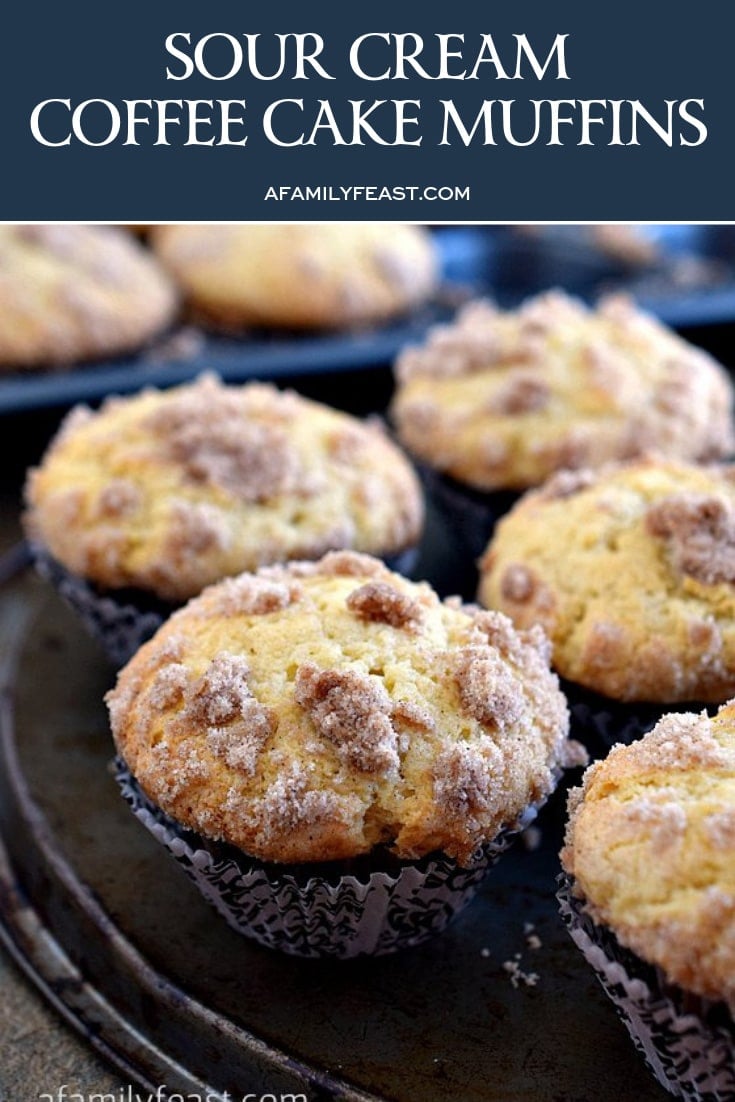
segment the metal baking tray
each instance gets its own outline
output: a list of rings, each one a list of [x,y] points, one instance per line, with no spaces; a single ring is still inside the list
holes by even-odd
[[[540,816],[541,843],[531,851],[519,841],[490,874],[479,896],[444,935],[419,948],[391,957],[343,962],[306,962],[265,950],[233,933],[203,901],[184,875],[128,811],[107,769],[112,752],[102,695],[112,682],[112,670],[60,600],[37,579],[22,573],[0,589],[0,759],[0,932],[6,946],[65,1018],[132,1081],[150,1090],[164,1083],[170,1090],[241,1099],[247,1092],[300,1092],[311,1102],[327,1099],[444,1102],[618,1102],[622,1098],[662,1102],[667,1096],[650,1077],[594,977],[561,925],[554,897],[565,795],[559,792]],[[441,588],[457,580],[442,572],[448,556],[431,528],[420,569]],[[514,986],[505,962],[513,962],[536,983]],[[541,940],[538,949],[528,943],[531,932]]]
[[[409,316],[385,326],[340,333],[301,334],[259,330],[239,339],[202,333],[164,340],[158,347],[136,357],[83,365],[72,370],[11,375],[0,379],[0,413],[97,401],[107,394],[131,392],[145,385],[164,386],[178,384],[206,369],[216,370],[227,380],[269,379],[348,371],[390,363],[402,346],[420,340],[430,325],[449,318],[457,304],[467,297],[489,294],[510,307],[531,294],[556,286],[592,301],[604,290],[626,290],[669,325],[683,327],[735,320],[735,225],[666,225],[638,227],[638,234],[653,247],[648,263],[634,263],[595,245],[582,227],[560,225],[531,227],[459,225],[435,228],[434,233],[442,267],[443,287],[433,303]]]

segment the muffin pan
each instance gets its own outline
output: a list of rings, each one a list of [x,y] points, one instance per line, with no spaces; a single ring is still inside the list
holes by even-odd
[[[389,363],[402,345],[421,339],[429,325],[450,317],[457,303],[470,295],[493,294],[507,307],[549,286],[562,286],[570,293],[592,300],[605,290],[626,290],[668,324],[677,327],[727,321],[735,317],[735,227],[712,225],[658,225],[640,227],[640,232],[652,246],[652,260],[646,264],[632,265],[578,238],[571,226],[535,227],[533,234],[508,226],[440,226],[435,231],[445,288],[433,304],[391,325],[343,333],[310,335],[255,331],[242,340],[184,330],[139,357],[85,365],[73,371],[0,376],[0,413],[96,400],[111,392],[125,393],[146,385],[165,386],[183,382],[205,368],[216,370],[226,379],[271,378],[343,371]]]

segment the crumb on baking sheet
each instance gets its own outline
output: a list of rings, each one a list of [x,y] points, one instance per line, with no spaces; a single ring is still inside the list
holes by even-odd
[[[528,852],[534,852],[540,847],[543,836],[542,831],[536,826],[531,825],[524,830],[521,835],[521,840],[524,847]]]
[[[517,989],[521,986],[533,987],[537,986],[540,976],[535,972],[524,972],[520,966],[520,954],[516,954],[512,960],[507,960],[502,964],[503,969],[509,976],[513,987]]]

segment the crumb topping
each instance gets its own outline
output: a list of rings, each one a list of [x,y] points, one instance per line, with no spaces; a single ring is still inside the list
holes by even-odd
[[[590,313],[581,304],[559,292],[551,292],[529,300],[514,314],[501,312],[491,302],[481,301],[468,304],[460,310],[452,325],[439,325],[430,330],[426,343],[418,348],[412,347],[401,352],[396,365],[397,376],[402,384],[418,376],[451,378],[487,370],[497,366],[542,364],[549,335],[558,327],[584,323]],[[519,377],[522,381],[516,392],[511,385],[510,407],[499,412],[515,413],[545,406],[548,400],[548,392],[542,377],[524,372]],[[520,408],[512,408],[519,401]]]
[[[458,689],[462,708],[484,726],[499,730],[506,730],[521,721],[525,710],[518,680],[496,652],[488,647],[469,646],[461,649],[457,654],[454,665],[454,676]]]
[[[280,571],[272,576],[244,574],[234,578],[225,579],[219,584],[214,598],[205,606],[200,606],[203,614],[210,618],[216,616],[232,617],[237,616],[266,615],[284,610],[301,599],[304,594],[303,586]]]
[[[563,499],[570,497],[579,492],[588,488],[594,484],[599,475],[594,471],[585,468],[574,470],[562,470],[552,475],[538,492],[538,496],[546,500]]]
[[[438,805],[448,813],[462,820],[470,821],[490,809],[502,782],[504,764],[501,752],[487,739],[487,744],[479,748],[461,744],[448,748],[440,754],[435,765],[433,777],[434,795]]]
[[[226,386],[214,377],[204,375],[197,382],[167,391],[145,390],[131,397],[107,399],[97,414],[83,409],[72,416],[37,470],[29,474],[26,490],[28,528],[60,563],[106,590],[139,588],[177,605],[217,580],[269,563],[318,558],[329,550],[352,549],[389,556],[414,545],[422,528],[423,502],[417,478],[408,461],[377,424],[364,423],[339,411],[266,385]],[[73,489],[78,504],[73,515],[62,510],[59,495]],[[363,569],[347,560],[335,560],[330,569]]]
[[[368,555],[350,551],[329,551],[319,560],[315,562],[298,562],[289,564],[289,570],[295,577],[311,577],[318,575],[340,577],[369,577],[390,573],[382,562]],[[280,568],[275,568],[280,577]],[[267,570],[263,572],[267,577]]]
[[[158,711],[163,711],[172,707],[184,699],[191,682],[191,675],[187,666],[181,663],[175,662],[159,669],[155,676],[148,694],[148,702],[151,708]]]
[[[183,720],[189,724],[200,725],[204,728],[207,745],[214,755],[223,759],[229,767],[252,776],[256,767],[258,755],[276,727],[276,718],[273,712],[254,699],[248,684],[250,669],[248,663],[242,656],[222,652],[214,658],[202,676],[189,686],[184,698]]]
[[[273,715],[253,700],[245,700],[241,708],[242,718],[227,726],[221,727],[212,726],[207,730],[206,743],[214,755],[223,759],[229,767],[251,777],[255,773],[259,753],[275,729],[275,721]]]
[[[663,716],[651,733],[630,748],[630,754],[640,768],[682,770],[717,768],[727,764],[728,758],[719,741],[715,738],[710,717],[704,711],[698,714],[682,713],[670,713]]]
[[[334,745],[339,755],[352,767],[367,773],[383,774],[398,768],[399,762],[396,746],[396,733],[390,721],[392,702],[379,679],[363,675],[351,670],[321,670],[312,663],[305,663],[297,669],[294,696],[297,703],[306,710],[320,733]]]
[[[401,352],[396,363],[396,374],[402,384],[419,375],[437,378],[459,376],[485,370],[500,362],[503,354],[503,346],[496,329],[496,322],[500,316],[494,305],[488,302],[477,302],[465,306],[459,313],[453,325],[439,325],[430,330],[426,344],[421,347],[408,347]]]
[[[166,540],[167,553],[175,560],[185,555],[196,555],[211,549],[227,549],[231,540],[231,534],[225,516],[216,507],[203,502],[192,502],[182,499],[174,499],[170,502],[169,515],[170,525]]]
[[[567,708],[548,664],[548,645],[540,629],[516,633],[507,617],[453,601],[441,602],[425,583],[412,583],[364,556],[336,554],[319,563],[295,563],[215,585],[175,614],[122,672],[108,700],[117,746],[142,786],[170,815],[210,837],[222,838],[267,861],[324,860],[366,852],[380,842],[391,846],[400,857],[413,858],[440,849],[461,863],[550,792],[569,756]],[[400,625],[395,631],[375,631],[371,618],[376,614]]]
[[[676,569],[708,585],[735,582],[735,511],[731,503],[719,497],[708,495],[683,494],[668,496],[652,504],[647,511],[646,524],[651,535],[668,541],[670,553]]]
[[[102,516],[113,518],[128,516],[141,506],[143,500],[143,496],[139,488],[130,480],[122,479],[116,479],[107,484],[100,494],[98,501],[98,507]]]
[[[496,610],[468,609],[471,619],[470,644],[488,644],[498,652],[500,656],[512,662],[515,667],[526,674],[532,682],[537,676],[543,681],[543,669],[549,665],[551,657],[551,644],[543,629],[536,624],[526,631],[518,631],[509,617]]]
[[[735,807],[724,807],[709,814],[704,821],[704,826],[713,845],[719,849],[731,851],[735,850]]]
[[[534,298],[515,311],[500,311],[480,302],[464,308],[453,323],[432,329],[421,346],[403,350],[396,363],[397,388],[392,407],[400,438],[418,457],[463,483],[481,490],[520,489],[541,485],[551,474],[564,468],[597,468],[608,462],[625,460],[655,449],[669,456],[703,461],[730,453],[733,444],[732,385],[724,369],[709,356],[627,302],[602,300],[594,310],[559,293]]]
[[[531,569],[520,563],[511,563],[506,568],[501,579],[501,591],[504,598],[515,603],[527,603],[533,598],[537,585],[537,580]]]
[[[428,709],[410,701],[397,701],[392,705],[391,718],[397,727],[412,728],[431,733],[436,730],[436,721]]]
[[[306,829],[312,831],[325,824],[346,822],[355,815],[354,800],[329,790],[317,790],[312,786],[308,770],[295,761],[269,785],[262,799],[256,807],[248,806],[248,813],[253,816],[256,844],[267,849],[275,841],[280,843],[283,834]],[[225,808],[239,814],[244,811],[241,798],[235,789],[231,791]]]
[[[628,829],[639,830],[641,827],[645,828],[654,852],[660,854],[681,843],[687,824],[687,816],[681,805],[671,801],[663,801],[644,796],[627,803],[624,808],[624,821]]]
[[[547,382],[540,377],[529,373],[523,373],[519,371],[492,396],[489,407],[492,412],[507,415],[516,415],[532,412],[537,412],[543,409],[549,404],[551,397],[551,390]]]
[[[192,482],[219,486],[234,496],[250,503],[266,501],[280,494],[296,492],[300,483],[298,456],[290,444],[286,428],[271,419],[265,420],[252,417],[252,404],[247,391],[226,388],[213,376],[204,376],[196,385],[183,389],[149,415],[147,425],[158,437],[167,456],[181,466]],[[278,392],[274,389],[271,396],[271,405],[278,406]]]
[[[370,582],[353,591],[347,598],[347,607],[361,619],[384,623],[396,628],[415,629],[421,620],[422,608],[418,601],[412,599],[386,582]]]

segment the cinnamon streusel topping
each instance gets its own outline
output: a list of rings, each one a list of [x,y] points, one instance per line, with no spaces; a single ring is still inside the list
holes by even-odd
[[[517,633],[504,616],[440,600],[426,584],[413,584],[367,556],[341,552],[317,562],[270,568],[213,586],[173,616],[123,670],[108,701],[117,748],[147,794],[178,821],[213,838],[225,840],[262,859],[277,861],[327,860],[356,855],[384,842],[407,859],[440,849],[462,862],[552,791],[561,768],[579,761],[579,749],[569,742],[567,705],[548,666],[548,645],[541,632]]]
[[[520,489],[538,485],[561,468],[597,467],[611,460],[632,458],[654,449],[671,457],[696,460],[721,458],[733,449],[732,388],[726,373],[713,359],[619,297],[603,299],[595,311],[556,291],[530,300],[511,313],[479,301],[462,309],[453,324],[434,327],[423,345],[402,351],[396,363],[397,390],[391,410],[402,442],[425,463],[479,490]]]
[[[98,413],[73,412],[26,485],[28,532],[71,571],[107,589],[131,587],[152,591],[165,600],[179,603],[212,582],[270,562],[321,556],[331,549],[346,548],[392,556],[417,541],[422,522],[422,499],[412,467],[376,422],[364,423],[330,408],[266,385],[226,386],[212,375],[167,392],[148,390],[128,399],[109,399]],[[349,449],[334,446],[349,439]]]

